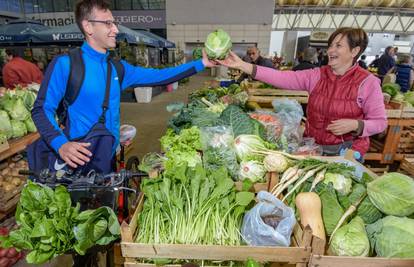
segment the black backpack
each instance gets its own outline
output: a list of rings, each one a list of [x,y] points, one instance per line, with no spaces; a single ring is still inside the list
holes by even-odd
[[[64,125],[66,121],[67,117],[67,113],[68,107],[74,103],[78,96],[84,80],[85,72],[85,65],[82,56],[82,50],[79,48],[75,48],[68,51],[69,60],[70,72],[66,87],[65,94],[57,109],[57,113],[59,124]],[[118,75],[118,80],[122,90],[122,84],[125,72],[124,67],[120,61],[112,58],[109,59],[115,68]]]

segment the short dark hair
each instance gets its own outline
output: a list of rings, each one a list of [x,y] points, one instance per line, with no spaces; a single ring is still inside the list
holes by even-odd
[[[89,19],[93,9],[95,8],[101,10],[105,11],[109,9],[110,9],[110,2],[107,0],[81,0],[79,1],[78,1],[75,7],[75,19],[78,26],[81,31],[85,34],[82,24],[82,20]]]
[[[391,49],[395,49],[393,48],[395,47],[389,46],[385,48],[385,53],[388,55]]]
[[[16,57],[18,55],[16,50],[15,49],[11,49],[9,48],[5,50],[5,52],[7,56],[11,56]]]
[[[346,37],[347,42],[351,49],[358,47],[360,47],[360,51],[356,56],[354,59],[354,63],[356,61],[365,50],[368,44],[368,36],[365,31],[361,28],[344,27],[338,29],[334,32],[331,35],[328,40],[328,44],[330,47],[333,41],[338,35],[343,35],[341,36]]]

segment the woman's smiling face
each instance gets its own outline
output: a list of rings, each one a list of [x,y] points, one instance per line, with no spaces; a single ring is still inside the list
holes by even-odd
[[[351,49],[346,37],[342,34],[338,34],[334,39],[328,49],[327,52],[329,59],[328,64],[333,70],[337,74],[342,75],[353,65],[357,55],[358,55],[361,48],[358,46]]]

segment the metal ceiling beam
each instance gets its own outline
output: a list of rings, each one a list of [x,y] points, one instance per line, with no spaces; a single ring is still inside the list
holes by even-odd
[[[341,14],[344,14],[350,11],[353,12],[359,12],[362,14],[369,14],[375,11],[381,11],[385,15],[389,14],[393,14],[397,12],[404,16],[414,16],[414,9],[406,8],[382,7],[362,7],[364,8],[356,7],[351,8],[344,6],[324,6],[306,5],[302,5],[300,8],[304,10],[305,9],[312,13],[322,13],[327,10]],[[277,5],[274,12],[276,15],[279,10],[283,9],[286,13],[295,13],[299,7],[300,6],[296,5],[287,5],[281,6]]]
[[[316,6],[304,5],[300,6],[294,5],[286,6],[280,6],[274,11],[277,17],[283,14],[286,18],[288,22],[288,26],[290,30],[299,30],[304,29],[303,23],[298,23],[298,18],[299,14],[306,14],[309,20],[309,26],[305,29],[308,30],[321,29],[322,26],[328,26],[321,23],[327,19],[331,19],[331,22],[327,24],[331,30],[343,26],[348,19],[352,19],[352,25],[356,25],[363,28],[369,32],[382,32],[386,31],[392,33],[399,33],[412,34],[408,31],[414,22],[414,9],[387,7],[389,8],[380,7],[368,7],[360,8],[355,6],[359,2],[356,0],[348,0],[348,7],[340,6],[330,6],[331,2],[330,0],[324,0],[323,3],[326,6]],[[338,15],[344,15],[339,23],[337,23],[333,14]],[[374,15],[375,23],[368,28],[366,27],[368,23]],[[278,24],[273,24],[274,30],[284,30]],[[391,22],[396,20],[393,18],[398,18],[398,23],[396,23],[394,27],[389,27]],[[398,3],[401,8],[406,4],[407,0],[402,0]],[[402,19],[410,18],[409,25],[404,25]],[[362,21],[358,20],[359,15],[366,15],[366,18]],[[379,6],[380,1],[375,3]],[[387,29],[389,28],[393,28],[395,30]],[[293,23],[291,23],[292,17],[293,19]]]

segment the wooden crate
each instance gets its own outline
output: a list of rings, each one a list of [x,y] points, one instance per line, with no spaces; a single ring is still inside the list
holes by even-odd
[[[401,118],[403,106],[402,103],[393,101],[392,101],[388,104],[393,108],[391,109],[386,109],[386,114],[387,118]]]
[[[414,119],[410,118],[404,118],[392,118],[388,119],[388,128],[386,133],[385,138],[379,138],[374,136],[370,138],[371,142],[370,149],[363,159],[367,160],[373,160],[378,161],[383,164],[390,164],[396,161],[400,161],[407,156],[414,155]]]
[[[117,267],[123,266],[125,261],[123,257],[122,258],[121,246],[118,242],[114,244],[114,250],[113,248],[114,258],[114,266]]]
[[[313,254],[311,258],[308,266],[311,267],[351,267],[349,266],[356,267],[414,267],[414,259],[392,259],[372,257],[350,257],[328,256],[324,256]]]
[[[0,153],[0,161],[12,156],[15,154],[27,149],[25,148],[40,137],[40,136],[37,132],[35,133],[31,133],[23,137],[9,140],[9,148],[1,152]]]
[[[403,105],[402,112],[402,113],[401,117],[404,118],[414,118],[414,107],[406,105]]]
[[[306,91],[287,90],[275,89],[265,89],[249,88],[247,90],[248,96],[248,101],[256,103],[260,106],[265,108],[268,107],[272,107],[272,101],[278,98],[286,98],[298,100],[297,101],[302,104],[306,104],[308,101],[308,92]]]
[[[365,267],[409,267],[407,266],[414,267],[414,259],[393,259],[374,257],[353,257],[331,256],[326,255],[326,249],[322,249],[322,245],[317,249],[312,246],[312,254],[308,266],[311,267],[360,267],[358,266]],[[353,151],[348,151],[344,158],[352,161],[360,167],[369,175],[374,179],[378,177],[371,169],[366,168],[358,162],[352,159]],[[313,237],[313,243],[316,237]]]
[[[14,209],[16,206],[20,198],[20,194],[24,186],[24,182],[22,184],[12,190],[7,192],[1,189],[0,190],[0,212],[3,213],[7,213]],[[18,178],[21,179],[23,178]]]
[[[266,182],[261,183],[257,183],[253,184],[253,187],[251,191],[257,193],[261,191],[268,191],[273,188],[276,184],[279,178],[278,174],[273,172],[266,174]],[[241,191],[243,183],[241,181],[237,181],[236,183],[235,181],[236,190]]]
[[[305,267],[309,261],[311,250],[312,234],[309,227],[302,231],[300,227],[295,227],[294,234],[292,238],[293,247],[264,247],[242,246],[197,245],[173,244],[148,244],[134,243],[134,238],[138,230],[137,217],[142,208],[144,199],[141,195],[140,203],[133,216],[129,225],[124,222],[121,226],[121,236],[122,240],[121,244],[122,254],[125,259],[125,266],[152,266],[156,266],[151,264],[143,264],[136,261],[136,258],[160,258],[177,259],[200,260],[235,261],[246,261],[248,257],[261,262],[284,262],[294,264],[299,267]]]
[[[414,158],[404,158],[401,162],[400,166],[399,167],[399,172],[403,173],[409,176],[414,177]]]
[[[3,140],[5,141],[0,141],[0,153],[5,151],[9,149],[9,145],[7,140]]]

